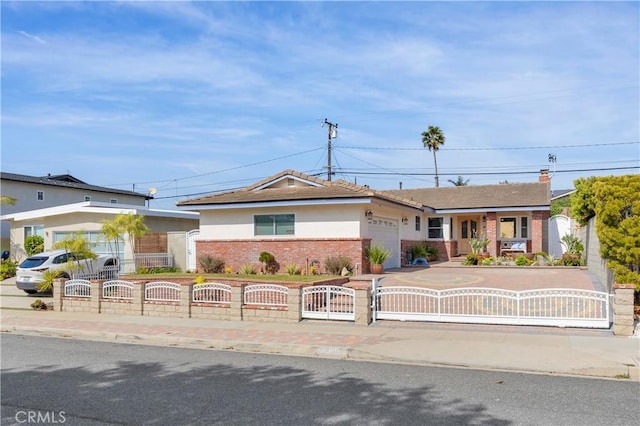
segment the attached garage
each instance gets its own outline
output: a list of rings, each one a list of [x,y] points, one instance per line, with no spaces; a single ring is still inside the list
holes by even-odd
[[[401,266],[400,246],[399,227],[399,222],[398,220],[374,216],[369,223],[369,230],[372,241],[372,245],[380,244],[392,253],[389,258],[384,264],[384,268],[395,268]]]

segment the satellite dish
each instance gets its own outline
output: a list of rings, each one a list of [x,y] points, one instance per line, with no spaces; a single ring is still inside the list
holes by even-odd
[[[156,194],[157,190],[157,189],[152,187],[152,188],[149,189],[148,193],[149,195],[153,195]]]

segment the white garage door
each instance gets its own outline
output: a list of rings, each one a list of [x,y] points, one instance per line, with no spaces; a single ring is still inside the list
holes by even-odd
[[[372,240],[372,245],[378,244],[382,245],[391,252],[391,256],[384,264],[384,268],[391,268],[400,267],[399,238],[399,224],[398,220],[378,217],[373,217],[369,225],[370,233]]]

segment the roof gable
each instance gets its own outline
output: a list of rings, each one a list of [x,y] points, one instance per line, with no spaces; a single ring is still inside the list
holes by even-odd
[[[251,204],[275,202],[292,202],[327,201],[344,202],[348,199],[366,199],[373,198],[418,209],[423,208],[420,204],[395,195],[380,191],[375,191],[367,187],[350,183],[342,180],[332,182],[291,170],[287,170],[242,189],[178,202],[177,206],[199,206]]]

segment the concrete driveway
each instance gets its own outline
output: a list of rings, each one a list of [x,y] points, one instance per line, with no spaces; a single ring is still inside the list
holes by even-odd
[[[24,309],[31,310],[31,305],[35,300],[39,299],[46,303],[51,303],[53,299],[51,294],[39,294],[29,295],[23,291],[18,289],[15,284],[15,277],[0,281],[0,309]]]
[[[386,271],[384,279],[381,283],[385,286],[413,286],[429,288],[440,290],[442,289],[468,287],[483,287],[504,289],[518,291],[548,288],[569,288],[589,290],[604,291],[605,287],[600,283],[596,276],[585,269],[569,267],[493,267],[461,266],[440,266],[436,264],[428,268],[403,268]]]

